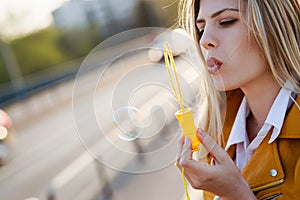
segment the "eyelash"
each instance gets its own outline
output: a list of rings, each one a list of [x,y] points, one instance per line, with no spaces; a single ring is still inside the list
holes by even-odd
[[[237,19],[230,19],[232,20],[221,21],[218,25],[222,27],[222,28],[226,28],[232,25],[239,20]],[[199,34],[199,39],[202,37],[204,30],[205,29],[199,30],[197,27],[198,36]]]
[[[229,20],[223,21],[219,23],[220,26],[225,27],[229,26],[235,23],[238,19],[233,19]]]

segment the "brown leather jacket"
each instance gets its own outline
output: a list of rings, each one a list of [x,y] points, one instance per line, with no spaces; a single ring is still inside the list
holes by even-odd
[[[287,112],[286,118],[278,138],[273,143],[269,144],[267,143],[270,137],[270,132],[257,149],[252,157],[242,171],[242,175],[249,184],[257,199],[263,199],[267,200],[276,199],[284,199],[293,200],[300,199],[300,111],[296,104],[293,104],[291,108]],[[227,101],[227,107],[226,118],[223,131],[224,135],[224,145],[227,142],[234,120],[242,99],[242,95],[240,91],[236,91],[228,94]],[[235,148],[234,146],[228,150],[228,154],[234,159],[235,153]],[[205,199],[213,199],[213,195],[206,192],[204,194]],[[297,97],[296,101],[300,106],[300,97]]]

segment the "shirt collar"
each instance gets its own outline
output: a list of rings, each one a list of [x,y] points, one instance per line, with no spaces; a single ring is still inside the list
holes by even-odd
[[[282,113],[286,113],[289,102],[289,100],[291,96],[291,92],[290,88],[294,87],[291,84],[288,80],[280,91],[275,100],[270,110],[266,120],[265,123],[272,125],[274,127],[273,132],[270,139],[268,143],[272,143],[279,135],[284,121],[285,116],[286,115]]]
[[[284,121],[285,115],[282,113],[286,113],[289,102],[293,88],[292,84],[288,80],[278,94],[267,116],[266,120],[264,124],[266,125],[270,125],[268,129],[270,129],[273,125],[273,130],[272,134],[268,143],[272,143],[279,135]],[[230,134],[225,149],[227,150],[231,145],[236,144],[242,142],[246,142],[247,146],[248,140],[246,129],[246,119],[250,111],[248,105],[246,98],[244,96],[240,106],[237,114]]]

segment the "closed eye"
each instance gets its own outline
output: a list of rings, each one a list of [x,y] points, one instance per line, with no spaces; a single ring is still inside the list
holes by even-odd
[[[239,20],[237,19],[231,19],[233,20],[228,20],[222,21],[218,24],[223,27],[227,27],[233,24]]]

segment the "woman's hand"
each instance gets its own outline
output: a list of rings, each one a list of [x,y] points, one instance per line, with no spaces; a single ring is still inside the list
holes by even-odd
[[[208,191],[224,199],[250,199],[256,199],[256,198],[249,187],[248,183],[244,180],[239,170],[224,149],[221,148],[210,136],[205,134],[202,130],[199,129],[197,135],[202,144],[207,151],[211,154],[213,158],[210,164],[200,162],[192,159],[191,142],[190,138],[182,138],[179,142],[179,157],[177,161],[177,165],[180,169],[184,167],[185,176],[188,180],[192,187],[196,189],[200,189]]]

